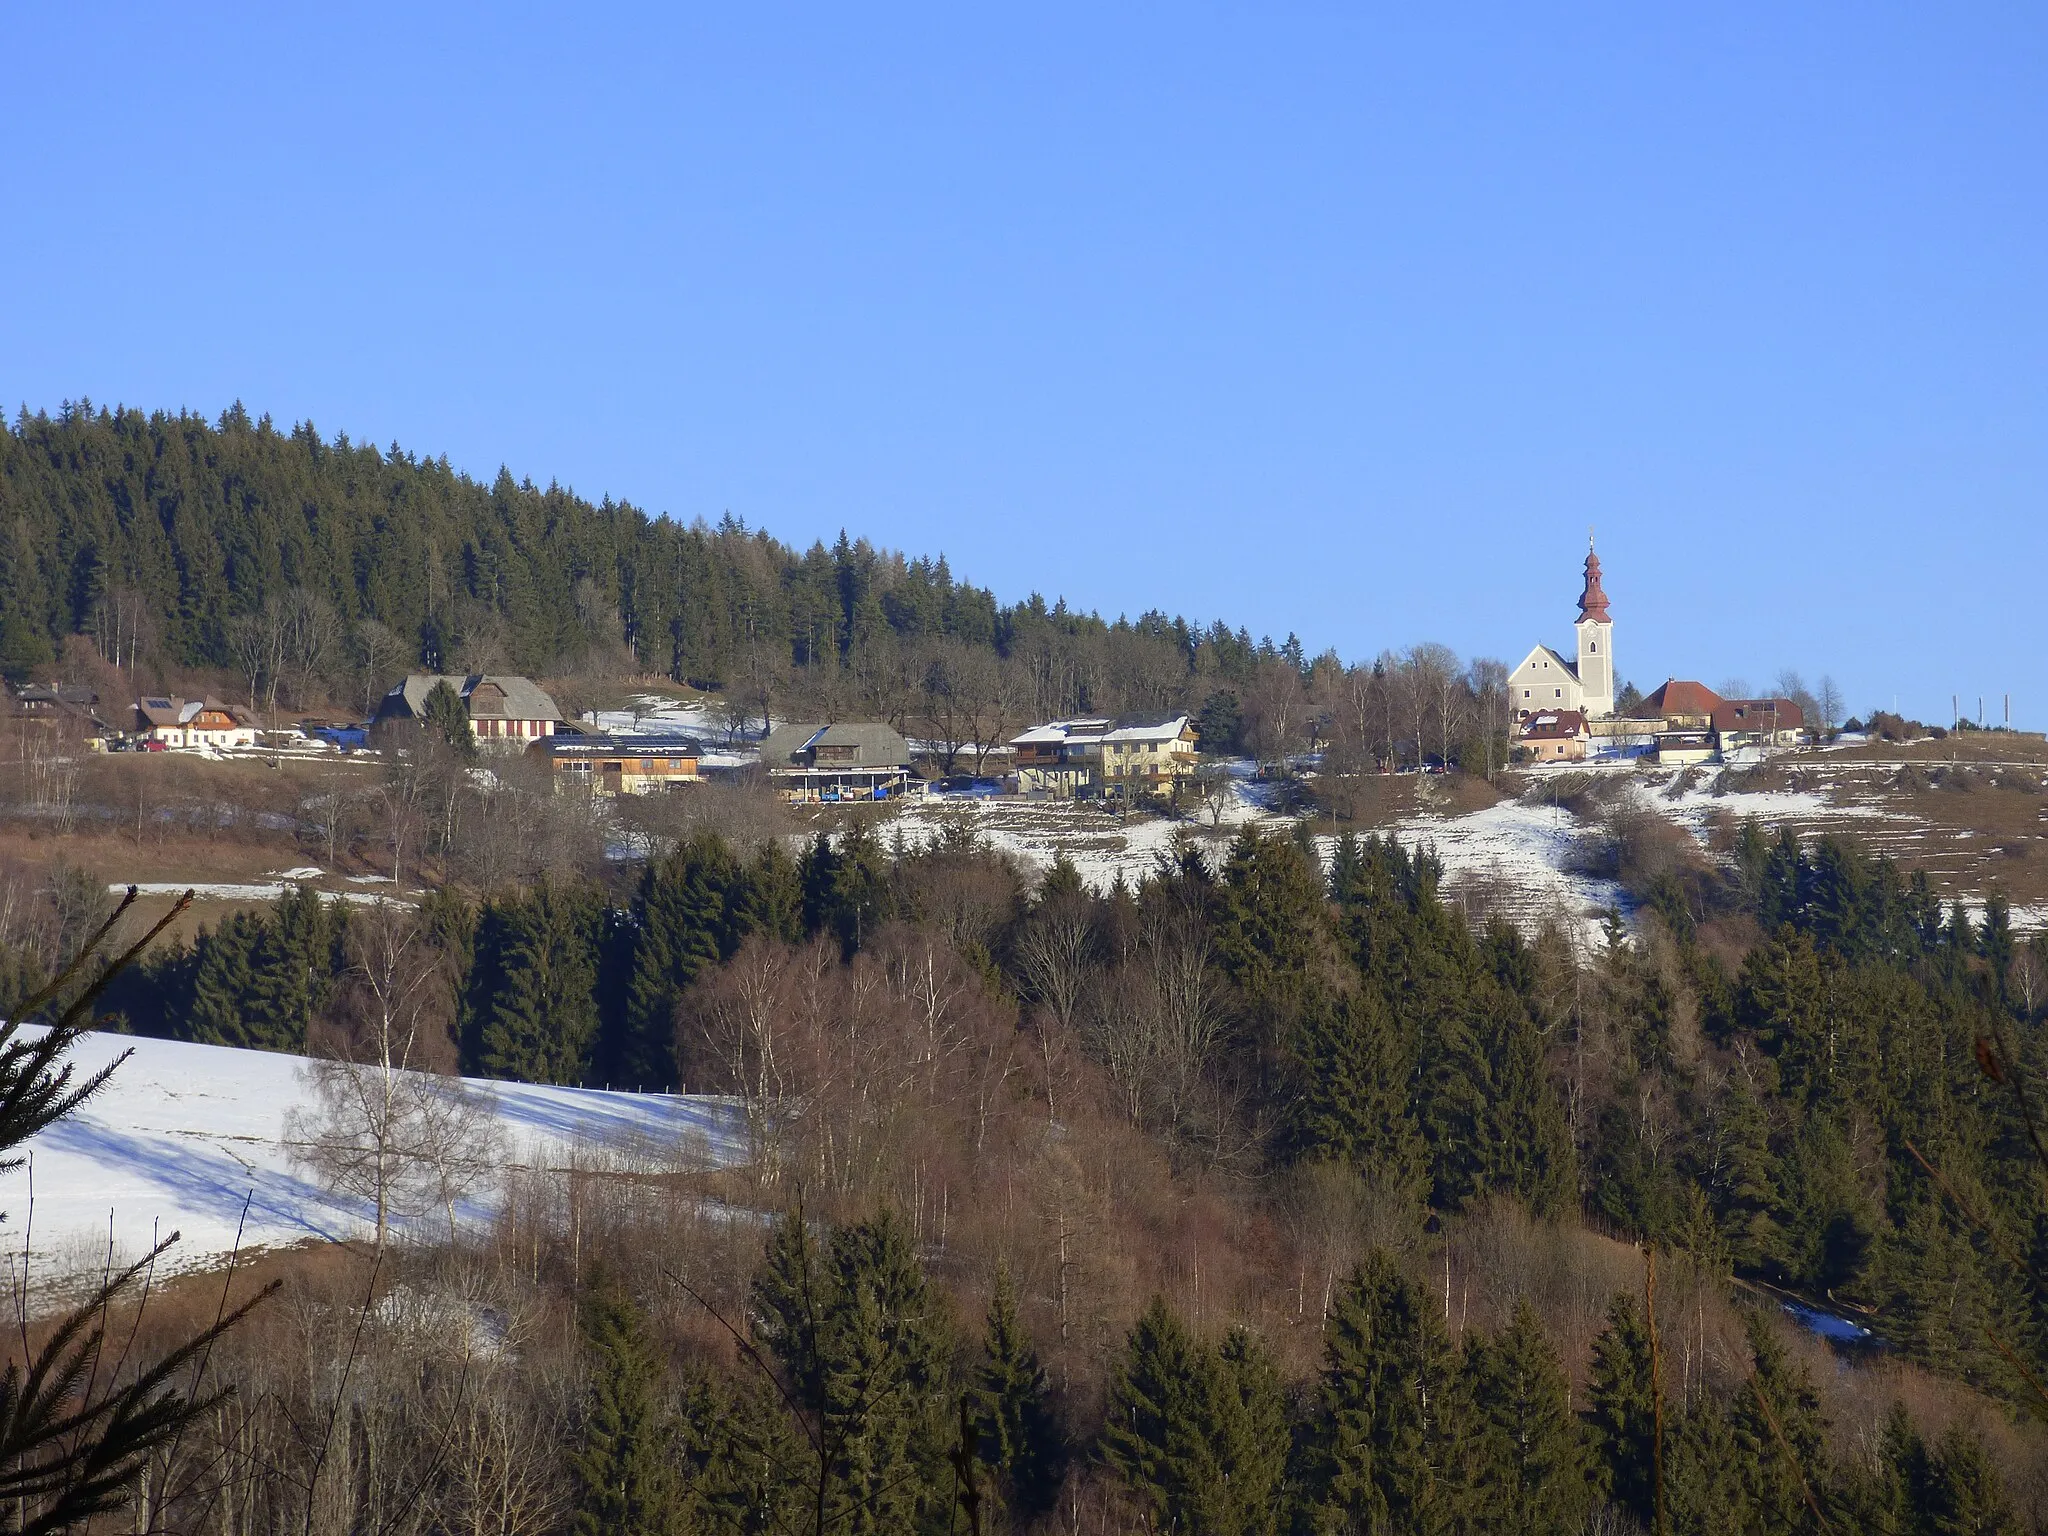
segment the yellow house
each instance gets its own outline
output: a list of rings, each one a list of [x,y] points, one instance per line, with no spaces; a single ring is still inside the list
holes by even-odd
[[[1133,797],[1143,794],[1174,795],[1181,780],[1194,774],[1198,761],[1197,736],[1189,716],[1179,715],[1158,723],[1120,724],[1100,736],[1101,774],[1106,793]]]

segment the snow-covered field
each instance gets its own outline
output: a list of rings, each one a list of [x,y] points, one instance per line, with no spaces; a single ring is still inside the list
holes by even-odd
[[[1,1238],[18,1258],[27,1239],[41,1274],[94,1267],[105,1258],[110,1232],[117,1255],[140,1257],[159,1236],[183,1232],[172,1259],[181,1267],[213,1262],[233,1250],[240,1226],[242,1250],[359,1234],[372,1220],[368,1205],[331,1195],[288,1157],[283,1142],[287,1115],[313,1101],[307,1059],[291,1055],[90,1033],[71,1057],[81,1078],[133,1050],[101,1095],[27,1144],[30,1165],[0,1177]],[[744,1157],[743,1128],[730,1101],[714,1097],[649,1095],[470,1080],[470,1087],[486,1096],[513,1168],[555,1167],[606,1155],[696,1166],[730,1164]]]
[[[300,872],[261,882],[138,882],[133,885],[139,895],[182,895],[189,890],[197,897],[249,903],[272,902],[294,890],[301,881],[324,876],[324,871],[314,870],[310,876]],[[357,891],[319,891],[322,900],[367,905],[395,899],[391,895]],[[129,884],[116,882],[107,886],[111,894],[124,894],[129,888]]]
[[[1465,815],[1410,817],[1392,830],[1404,845],[1429,847],[1443,863],[1445,888],[1453,894],[1467,893],[1526,928],[1553,921],[1564,931],[1589,937],[1600,926],[1608,909],[1628,906],[1617,883],[1581,874],[1574,869],[1574,849],[1588,830],[1562,807],[1510,799]]]

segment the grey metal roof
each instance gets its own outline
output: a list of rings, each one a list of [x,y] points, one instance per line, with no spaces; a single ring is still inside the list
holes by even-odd
[[[504,695],[504,709],[487,711],[490,718],[533,719],[561,722],[564,718],[552,698],[529,678],[516,675],[478,674],[473,675],[409,674],[384,697],[379,706],[373,723],[394,719],[417,719],[423,715],[427,697],[438,683],[446,683],[469,707],[472,693],[483,684],[495,685]]]
[[[908,767],[912,758],[904,738],[889,725],[872,722],[810,723],[787,723],[776,727],[762,742],[761,761],[769,770],[811,766],[812,755],[821,747],[854,747],[853,761],[831,766],[861,768]]]

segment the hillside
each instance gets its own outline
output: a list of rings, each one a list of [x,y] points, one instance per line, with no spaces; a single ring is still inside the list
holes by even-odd
[[[317,1109],[308,1059],[290,1054],[96,1033],[87,1035],[72,1057],[81,1078],[130,1053],[101,1095],[32,1142],[28,1166],[0,1177],[0,1211],[6,1211],[16,1254],[27,1244],[44,1282],[96,1271],[109,1255],[132,1260],[174,1229],[184,1236],[170,1258],[174,1268],[208,1267],[239,1247],[245,1255],[279,1245],[363,1236],[373,1220],[369,1202],[324,1187],[316,1171],[294,1161],[287,1145],[291,1117]],[[571,1166],[707,1167],[744,1156],[744,1139],[725,1100],[618,1093],[505,1082],[468,1084],[484,1100],[480,1137],[501,1143],[506,1155],[496,1178],[479,1180],[464,1200],[462,1220],[485,1222],[502,1196],[504,1175]],[[430,1211],[401,1225],[431,1234],[446,1223]]]

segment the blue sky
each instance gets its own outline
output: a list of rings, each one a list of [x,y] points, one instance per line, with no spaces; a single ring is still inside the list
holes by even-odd
[[[1038,589],[1111,614],[1156,606],[1362,655],[1427,639],[1514,662],[1533,641],[1567,642],[1587,526],[1598,526],[1622,674],[1640,683],[1833,672],[1850,698],[1946,719],[1951,692],[2048,726],[2043,503],[2048,487],[2048,12],[2037,6],[1396,7],[789,7],[11,8],[0,75],[11,189],[0,237],[0,401],[54,409],[66,397],[216,413],[228,403],[605,495],[685,518],[733,513],[800,545],[841,529],[932,554],[1009,599]]]

